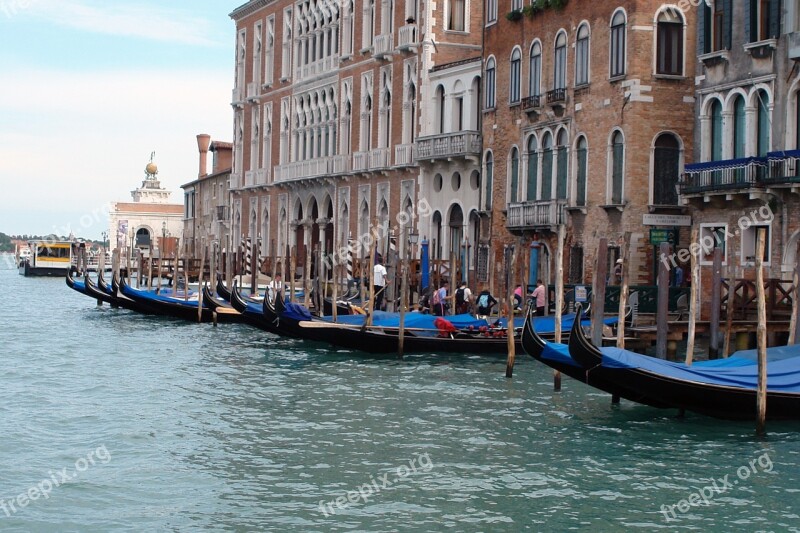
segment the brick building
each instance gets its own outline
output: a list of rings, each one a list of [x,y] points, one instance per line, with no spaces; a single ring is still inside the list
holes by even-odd
[[[464,172],[465,184],[471,171],[478,168],[479,147],[466,154],[454,143],[444,147],[462,128],[479,137],[476,98],[472,114],[461,122],[450,122],[444,130],[435,130],[429,113],[437,96],[433,81],[449,65],[465,78],[460,97],[464,105],[479,89],[470,76],[480,77],[481,4],[462,0],[448,0],[438,5],[414,0],[300,0],[251,0],[230,13],[236,24],[235,80],[232,95],[234,114],[233,166],[231,176],[231,234],[234,244],[245,238],[260,240],[259,257],[283,256],[296,245],[298,258],[318,245],[331,254],[368,232],[376,220],[382,230],[377,248],[385,254],[389,246],[388,229],[398,229],[400,211],[412,214],[412,228],[429,237],[431,229],[431,210],[423,210],[420,194],[441,166],[450,179],[455,167]],[[468,77],[457,63],[468,56],[478,59]],[[466,214],[478,204],[465,194],[459,207]],[[442,213],[452,209],[450,195],[445,206],[432,206]],[[448,93],[447,108],[455,102],[456,92]],[[463,162],[473,156],[471,166]]]
[[[689,5],[686,10],[654,0],[585,1],[551,2],[551,7],[524,6],[521,0],[498,6],[497,0],[485,0],[483,141],[483,209],[493,244],[492,263],[502,262],[502,243],[521,247],[519,266],[530,284],[539,278],[553,284],[557,227],[566,225],[565,281],[569,283],[590,282],[600,237],[609,239],[609,272],[613,267],[625,232],[631,232],[631,284],[655,284],[656,242],[650,242],[650,229],[672,227],[654,225],[666,220],[684,220],[686,207],[679,205],[677,185],[685,163],[691,161],[693,137],[696,9]],[[683,229],[678,239],[688,239],[688,230]]]
[[[232,144],[227,142],[213,141],[205,133],[197,136],[199,156],[198,178],[181,186],[184,192],[184,252],[190,257],[198,258],[202,255],[204,248],[221,250],[229,246],[230,230],[230,201],[229,184],[232,161]],[[211,169],[208,173],[207,161],[209,150],[213,156]]]
[[[707,293],[710,287],[712,247],[723,248],[723,260],[729,276],[753,278],[757,227],[767,229],[766,277],[789,279],[797,261],[797,248],[800,235],[800,200],[797,195],[798,173],[800,159],[799,106],[800,84],[797,63],[800,58],[800,2],[794,0],[781,3],[777,0],[747,1],[742,2],[716,1],[700,9],[697,39],[697,95],[694,158],[698,163],[687,166],[681,192],[683,202],[691,207],[701,242],[710,243],[702,252],[701,288]]]

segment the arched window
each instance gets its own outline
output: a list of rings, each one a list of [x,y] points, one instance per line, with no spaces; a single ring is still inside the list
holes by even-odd
[[[717,161],[722,160],[722,136],[723,132],[722,109],[722,103],[717,99],[715,99],[710,106],[711,128],[709,141],[711,146],[710,155],[711,161]]]
[[[436,133],[445,133],[445,91],[443,86],[439,85],[436,90],[436,119],[437,129]]]
[[[541,49],[541,44],[537,41],[531,46],[530,53],[530,66],[529,91],[529,96],[539,96],[541,93],[541,68],[542,64]]]
[[[737,95],[734,100],[733,107],[733,133],[732,140],[733,144],[732,151],[734,159],[742,158],[746,156],[746,124],[745,101],[743,95]]]
[[[653,204],[658,205],[678,205],[678,197],[677,186],[680,174],[680,143],[674,135],[669,133],[660,134],[655,142],[653,166]]]
[[[496,103],[495,91],[496,87],[496,63],[494,57],[490,57],[487,61],[486,66],[485,78],[486,108],[491,109],[495,107]]]
[[[484,202],[485,210],[491,210],[492,206],[493,182],[493,155],[491,151],[486,153],[485,170],[485,198]]]
[[[556,172],[556,199],[567,199],[567,171],[568,161],[567,138],[566,130],[562,129],[558,133],[556,141],[557,153],[556,161],[557,165]]]
[[[589,24],[583,23],[579,28],[577,33],[575,65],[575,86],[589,84]]]
[[[517,103],[520,101],[521,69],[521,50],[516,46],[512,52],[510,61],[509,100],[510,103]]]
[[[587,161],[588,151],[586,137],[584,136],[580,136],[576,145],[576,185],[575,206],[585,206],[586,204]]]
[[[765,157],[769,151],[770,147],[770,128],[769,105],[769,95],[765,90],[761,89],[756,92],[757,120],[757,157]]]
[[[553,88],[554,90],[566,88],[566,48],[567,40],[566,33],[562,29],[556,37],[554,55],[554,69]]]
[[[622,76],[626,74],[626,27],[627,25],[626,16],[623,10],[619,9],[614,13],[611,20],[610,39],[610,70],[609,74],[611,78]]]
[[[541,146],[542,154],[542,167],[540,189],[540,200],[552,200],[552,183],[553,161],[553,143],[551,134],[547,131],[543,137]]]
[[[621,131],[615,131],[612,136],[610,149],[611,155],[611,191],[610,203],[614,205],[622,204],[623,196],[624,148],[624,141]]]
[[[536,138],[533,134],[528,138],[527,147],[527,189],[526,200],[531,201],[535,201],[537,196],[538,174],[538,158]]]
[[[657,20],[657,61],[656,70],[658,74],[681,76],[683,72],[684,28],[683,20],[678,9],[670,8],[661,11]]]
[[[509,201],[513,203],[518,201],[519,170],[519,153],[517,148],[513,146],[510,156],[510,165],[509,188],[510,192],[509,197]]]
[[[432,236],[433,238],[432,255],[434,259],[440,259],[441,255],[442,245],[441,241],[442,237],[442,214],[437,210],[433,215],[432,220]]]

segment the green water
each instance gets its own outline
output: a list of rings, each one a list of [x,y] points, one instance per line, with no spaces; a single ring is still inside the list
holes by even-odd
[[[566,378],[562,392],[553,393],[551,371],[524,355],[519,357],[513,380],[504,378],[505,359],[470,356],[417,356],[399,360],[375,358],[279,338],[240,325],[214,327],[146,317],[104,307],[68,289],[62,280],[26,279],[9,269],[0,272],[4,303],[0,308],[0,466],[0,531],[619,531],[623,530],[800,531],[800,424],[771,423],[767,439],[756,439],[752,423],[731,423],[698,416],[676,419],[674,413],[625,403],[613,408],[607,396]],[[689,507],[689,497],[727,475],[731,486]],[[685,499],[687,512],[662,510]]]

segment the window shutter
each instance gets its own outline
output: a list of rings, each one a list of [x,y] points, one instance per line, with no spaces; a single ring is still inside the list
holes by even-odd
[[[769,38],[780,38],[781,24],[780,18],[781,10],[781,0],[771,0],[769,3]]]
[[[744,17],[745,35],[749,42],[756,42],[758,39],[758,23],[756,18],[757,16],[757,7],[756,3],[760,0],[746,0],[744,7],[745,12]]]
[[[733,33],[733,0],[724,0],[723,4],[724,6],[724,18],[722,22],[722,47],[729,51],[733,46],[731,33]]]
[[[701,30],[698,32],[697,47],[697,55],[702,55],[711,51],[711,27],[712,17],[710,7],[703,1],[702,5],[698,12],[698,27]]]

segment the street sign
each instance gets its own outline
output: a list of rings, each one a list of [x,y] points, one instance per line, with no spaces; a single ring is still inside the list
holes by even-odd
[[[652,226],[677,226],[686,227],[691,226],[691,215],[655,214],[651,213],[643,215],[643,225]]]
[[[584,285],[576,285],[574,289],[575,293],[575,303],[586,303],[588,300],[587,287]]]
[[[651,245],[658,246],[662,243],[666,242],[673,246],[678,244],[678,239],[679,233],[677,228],[658,228],[656,229],[650,229],[650,236],[649,240]]]

